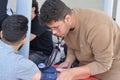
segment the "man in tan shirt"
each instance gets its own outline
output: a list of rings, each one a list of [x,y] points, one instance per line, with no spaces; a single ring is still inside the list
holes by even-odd
[[[107,15],[105,13],[92,9],[80,9],[82,8],[71,9],[64,4],[61,0],[46,0],[44,4],[42,6],[40,12],[40,20],[43,24],[47,24],[51,29],[53,33],[54,34],[63,38],[64,38],[65,41],[68,47],[68,52],[66,60],[62,64],[61,63],[59,67],[62,68],[66,67],[68,69],[57,69],[61,72],[57,79],[58,80],[75,80],[84,79],[89,77],[92,76],[96,77],[101,80],[120,80],[120,34],[120,29],[116,22]],[[75,59],[76,59],[80,62],[81,66],[73,68],[70,68]]]

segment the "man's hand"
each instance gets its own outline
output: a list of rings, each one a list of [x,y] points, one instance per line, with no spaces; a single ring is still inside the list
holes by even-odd
[[[1,32],[0,34],[0,39],[1,37]]]
[[[0,39],[2,36],[2,31],[0,31]]]
[[[67,69],[59,69],[58,67],[57,71],[59,72],[57,79],[58,80],[83,80],[90,77],[91,75],[89,68],[86,64],[85,66],[78,67]]]
[[[71,69],[56,69],[60,72],[57,78],[57,80],[75,80],[74,77],[75,74],[74,73]]]
[[[58,68],[62,68],[65,69],[70,68],[73,62],[67,61],[66,61],[62,63],[58,66]]]

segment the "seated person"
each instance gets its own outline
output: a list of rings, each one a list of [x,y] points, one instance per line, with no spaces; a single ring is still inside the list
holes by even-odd
[[[8,17],[3,21],[2,28],[1,36],[2,34],[0,41],[0,72],[1,70],[0,75],[0,80],[40,80],[41,76],[41,73],[36,65],[31,61],[25,58],[21,55],[19,55],[17,51],[18,51],[21,46],[25,43],[26,39],[26,33],[28,29],[28,25],[27,27],[28,22],[27,18],[21,15],[13,15]]]
[[[41,60],[41,57],[45,56],[49,57],[51,53],[53,48],[52,33],[47,27],[47,26],[40,25],[39,23],[38,16],[39,18],[38,13],[39,15],[38,8],[38,2],[36,0],[32,0],[32,14],[31,29],[31,36],[30,49],[31,53],[30,51],[30,59],[38,65],[40,63],[45,61]]]

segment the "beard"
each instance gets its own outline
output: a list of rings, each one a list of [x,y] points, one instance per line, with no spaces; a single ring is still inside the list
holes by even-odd
[[[65,27],[67,27],[65,32],[66,33],[62,34],[62,38],[67,36],[68,32],[69,34],[70,28],[71,26],[67,24],[67,26]]]

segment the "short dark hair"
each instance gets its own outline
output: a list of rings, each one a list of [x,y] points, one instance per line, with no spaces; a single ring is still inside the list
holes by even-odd
[[[28,29],[28,24],[27,26],[28,22],[28,19],[25,17],[21,15],[13,15],[8,17],[3,21],[2,28],[3,38],[8,41],[13,43],[14,42],[18,42],[19,41],[25,36]]]
[[[38,3],[36,0],[32,0],[32,7],[35,7],[36,8],[35,13],[37,16],[39,13],[38,8],[39,10]]]
[[[40,12],[40,22],[43,24],[48,24],[52,21],[56,21],[64,19],[66,15],[71,13],[71,9],[64,4],[65,3],[60,0],[46,0],[41,7]]]

